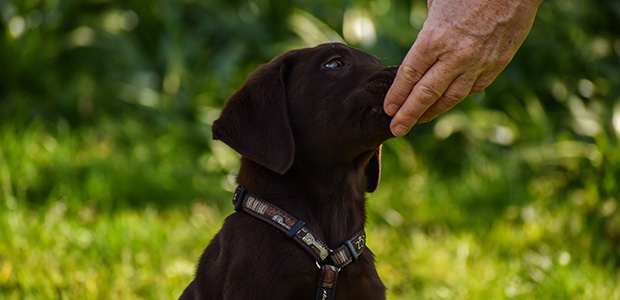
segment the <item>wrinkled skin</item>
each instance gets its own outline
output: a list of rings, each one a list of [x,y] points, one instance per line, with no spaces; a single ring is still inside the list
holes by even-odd
[[[512,59],[530,32],[538,7],[543,0],[428,0],[429,13],[423,27],[403,61],[395,81],[386,97],[384,108],[387,114],[394,117],[391,123],[392,133],[396,136],[403,136],[417,123],[428,122],[453,107],[468,95],[481,92],[488,87]]]

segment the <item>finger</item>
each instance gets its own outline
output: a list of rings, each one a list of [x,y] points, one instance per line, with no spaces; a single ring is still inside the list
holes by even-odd
[[[481,74],[473,84],[469,94],[473,94],[482,92],[485,88],[489,86],[501,72],[503,68],[498,70],[494,70],[490,72]]]
[[[431,121],[441,114],[447,111],[463,100],[467,96],[469,95],[473,85],[478,77],[478,74],[461,74],[455,78],[453,82],[449,86],[441,97],[423,113],[423,115],[418,119],[417,123],[425,123]]]
[[[405,135],[429,107],[433,105],[443,94],[457,75],[453,73],[454,70],[445,64],[436,64],[428,70],[424,76],[415,86],[405,102],[394,116],[391,122],[390,129],[395,136],[400,136]]]
[[[417,82],[422,78],[427,71],[436,61],[436,56],[430,55],[426,55],[428,51],[417,43],[414,43],[404,59],[402,64],[399,68],[395,79],[387,93],[384,103],[384,112],[393,117],[403,104],[412,91]]]

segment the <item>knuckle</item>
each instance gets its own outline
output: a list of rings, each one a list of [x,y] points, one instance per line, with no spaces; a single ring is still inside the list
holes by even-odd
[[[399,69],[398,73],[402,74],[402,79],[406,82],[412,85],[419,81],[422,77],[423,73],[415,68],[406,65],[402,65]]]
[[[456,62],[458,63],[469,62],[473,60],[480,60],[479,53],[476,46],[467,44],[466,45],[462,45],[455,50],[452,54],[452,59]]]
[[[453,106],[463,100],[467,95],[466,93],[462,92],[446,92],[442,97],[442,101],[443,101],[450,106]]]
[[[432,105],[435,101],[441,97],[442,93],[435,88],[431,86],[427,85],[421,85],[417,87],[417,88],[419,92],[419,97],[418,97],[420,104],[425,105],[423,106],[428,106]]]
[[[453,53],[453,60],[458,63],[468,62],[472,57],[473,52],[466,50],[461,50]]]

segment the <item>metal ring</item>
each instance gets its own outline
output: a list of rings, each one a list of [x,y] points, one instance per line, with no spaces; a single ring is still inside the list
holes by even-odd
[[[315,259],[315,263],[318,268],[318,269],[322,269],[322,268],[318,261],[316,260]]]

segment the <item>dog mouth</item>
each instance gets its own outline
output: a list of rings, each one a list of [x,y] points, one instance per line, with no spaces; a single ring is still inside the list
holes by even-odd
[[[364,86],[364,88],[367,93],[369,100],[372,99],[371,101],[367,102],[367,107],[364,116],[365,121],[374,120],[380,121],[382,123],[387,120],[391,120],[391,117],[385,113],[383,106],[386,95],[393,82],[393,77],[380,76],[382,77],[370,79]]]
[[[377,102],[369,103],[361,112],[360,119],[363,131],[368,133],[373,132],[382,131],[387,128],[389,131],[389,124],[392,118],[385,113],[383,106],[383,101],[375,101]]]
[[[389,117],[385,112],[381,103],[380,105],[376,105],[372,106],[368,109],[368,114],[372,116],[379,117]]]
[[[374,74],[367,79],[363,86],[369,92],[376,94],[381,94],[385,95],[391,86],[395,78],[396,73],[385,69],[381,71]]]
[[[383,108],[383,102],[366,107],[360,121],[360,125],[361,133],[363,136],[364,141],[372,143],[378,142],[382,142],[392,137],[393,137],[390,130],[390,124],[392,117],[386,114]]]
[[[370,94],[370,98],[373,98],[373,103],[370,103],[367,113],[369,117],[376,118],[385,118],[392,119],[384,111],[383,106],[385,98],[389,89],[393,83],[394,77],[390,76],[383,76],[379,77],[376,77],[368,81],[364,86],[365,90]]]
[[[371,93],[376,94],[384,98],[392,84],[394,78],[379,78],[374,80],[367,82],[364,86],[367,91]]]
[[[362,129],[365,133],[373,136],[377,134],[381,136],[386,135],[390,133],[389,124],[392,119],[392,117],[386,114],[384,110],[384,100],[386,95],[394,80],[395,74],[391,72],[381,72],[369,78],[363,85],[363,102],[366,105],[361,105],[362,110],[361,121]]]

